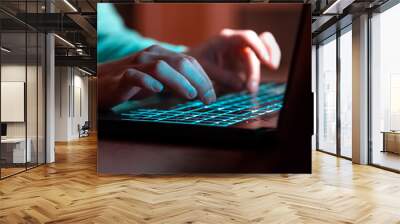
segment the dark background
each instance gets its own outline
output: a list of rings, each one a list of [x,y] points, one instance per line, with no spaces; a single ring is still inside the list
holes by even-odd
[[[269,80],[286,81],[290,62],[299,23],[300,13],[298,6],[286,4],[284,8],[281,4],[228,4],[220,3],[214,4],[182,3],[145,3],[143,4],[115,4],[118,10],[124,19],[127,26],[137,31],[144,36],[165,42],[184,45],[191,47],[195,47],[214,35],[218,34],[223,28],[240,29],[251,29],[255,31],[259,34],[266,31],[272,32],[282,50],[282,59],[280,68],[276,71],[262,71],[269,74],[263,77],[264,80]]]

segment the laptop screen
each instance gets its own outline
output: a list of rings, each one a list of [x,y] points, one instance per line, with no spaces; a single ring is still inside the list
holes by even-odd
[[[127,12],[126,4],[117,5],[99,4],[98,15],[99,104],[102,109],[110,109],[124,120],[139,122],[150,122],[228,127],[233,126],[239,127],[248,120],[264,116],[263,125],[267,127],[276,127],[280,110],[283,106],[291,62],[295,47],[297,34],[301,20],[302,5],[278,4],[249,4],[227,3],[214,4],[200,3],[174,3],[162,4],[132,4]],[[110,11],[118,12],[124,19],[124,25],[111,27],[110,20],[102,16]],[[118,84],[118,88],[110,88],[111,83],[102,78],[112,74],[116,77],[120,77],[122,84]],[[121,32],[120,36],[112,42],[111,50],[107,50],[108,32]],[[113,63],[121,66],[109,72],[106,66]],[[153,89],[143,86],[143,80],[154,83]],[[181,58],[190,59],[185,71]],[[160,61],[167,63],[164,67],[158,66]],[[128,65],[119,63],[121,61],[129,61]],[[168,75],[175,77],[169,80]],[[121,94],[121,88],[126,92]],[[213,93],[208,93],[211,88]]]

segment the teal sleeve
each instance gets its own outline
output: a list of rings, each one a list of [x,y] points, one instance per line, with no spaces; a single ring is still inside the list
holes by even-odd
[[[186,50],[186,46],[167,44],[169,43],[163,43],[153,39],[143,37],[138,33],[133,30],[127,28],[116,10],[111,3],[99,3],[97,7],[97,59],[98,63],[103,63],[109,61],[117,60],[144,49],[152,45],[157,44],[169,50],[176,52],[182,52]]]

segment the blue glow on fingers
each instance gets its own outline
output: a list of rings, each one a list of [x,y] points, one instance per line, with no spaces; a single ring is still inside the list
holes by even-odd
[[[208,88],[206,80],[203,76],[200,71],[193,66],[189,60],[183,60],[183,62],[181,65],[182,73],[190,80],[188,81],[192,81],[191,83],[196,85],[196,84],[200,86],[204,86],[207,88]]]
[[[195,89],[191,86],[189,86],[188,93],[189,100],[190,99],[195,99],[197,97],[197,93],[196,89]]]
[[[209,104],[215,101],[216,97],[215,91],[213,89],[211,82],[209,82],[205,74],[201,71],[187,59],[184,59],[181,65],[182,74],[186,76],[193,86],[195,86],[199,94],[198,95],[201,101],[205,103],[205,104]]]
[[[210,104],[216,101],[216,95],[214,90],[213,89],[209,89],[203,96],[202,99],[203,97],[203,102],[206,104]]]
[[[155,91],[156,92],[161,92],[164,88],[164,87],[161,83],[157,81],[153,81],[152,86],[152,87]]]
[[[156,93],[157,93],[161,92],[164,88],[164,86],[160,82],[149,76],[147,76],[143,78],[143,84],[145,87],[146,88]]]
[[[187,98],[188,99],[192,99],[196,98],[197,94],[197,91],[185,77],[165,62],[164,61],[160,61],[157,66],[156,68],[156,72],[158,75],[158,79],[175,91],[181,94]]]

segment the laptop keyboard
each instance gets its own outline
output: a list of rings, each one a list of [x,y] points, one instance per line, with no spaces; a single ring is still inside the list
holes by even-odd
[[[262,115],[278,111],[282,108],[282,106],[286,84],[268,83],[260,85],[259,90],[256,94],[250,94],[246,91],[228,94],[218,97],[217,101],[210,105],[206,105],[197,100],[188,102],[183,104],[179,104],[169,109],[155,109],[145,108],[137,109],[121,114],[123,120],[127,120],[145,122],[184,124],[226,127]]]

